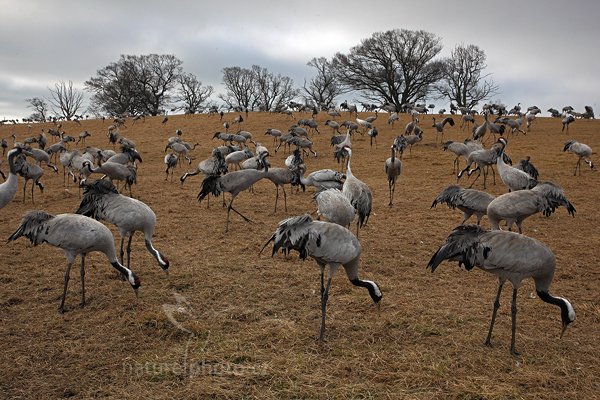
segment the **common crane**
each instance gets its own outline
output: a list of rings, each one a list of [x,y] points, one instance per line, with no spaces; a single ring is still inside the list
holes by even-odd
[[[515,347],[517,304],[517,292],[524,279],[533,278],[538,296],[542,301],[557,306],[561,309],[562,329],[561,338],[569,325],[575,320],[576,316],[573,306],[567,299],[551,295],[549,291],[555,271],[556,261],[554,254],[548,247],[536,239],[506,231],[488,231],[476,226],[459,226],[448,236],[446,240],[434,254],[427,265],[433,272],[444,260],[457,261],[468,270],[477,267],[498,277],[499,283],[488,333],[485,344],[491,347],[491,338],[497,312],[500,305],[499,300],[503,286],[508,279],[513,287],[512,306],[511,310],[512,318],[512,329],[510,353],[514,355],[519,355]]]
[[[382,293],[377,283],[369,280],[363,280],[359,278],[360,255],[362,250],[359,241],[353,233],[346,228],[335,223],[320,221],[314,221],[308,214],[282,220],[279,224],[277,229],[270,239],[266,242],[261,251],[270,243],[273,242],[272,256],[280,249],[285,253],[294,250],[298,251],[302,259],[312,257],[320,267],[321,273],[321,322],[319,332],[319,341],[323,342],[325,335],[325,323],[326,309],[332,280],[338,268],[342,265],[348,278],[353,285],[366,288],[374,303],[378,305],[382,298]],[[325,285],[325,268],[329,266],[327,285]]]
[[[125,237],[128,236],[127,253],[127,267],[130,268],[131,241],[136,231],[143,232],[146,248],[156,260],[163,271],[167,272],[169,267],[169,260],[153,246],[152,240],[156,224],[156,215],[148,205],[139,200],[119,194],[112,182],[100,179],[85,186],[84,194],[79,207],[75,213],[87,216],[96,219],[106,221],[116,226],[121,236],[120,245],[120,261],[123,265],[124,250],[123,249]]]
[[[117,261],[114,243],[114,238],[110,230],[103,224],[91,218],[77,214],[60,214],[55,216],[43,211],[36,210],[27,212],[23,217],[20,225],[14,233],[8,238],[8,242],[13,241],[24,235],[34,246],[45,242],[53,246],[61,248],[64,252],[67,259],[67,267],[65,272],[63,293],[59,309],[62,314],[65,310],[64,306],[71,268],[76,256],[81,255],[81,265],[80,269],[81,281],[81,307],[85,307],[85,259],[88,253],[98,251],[104,253],[111,265],[127,279],[137,295],[137,290],[141,284],[137,275]]]

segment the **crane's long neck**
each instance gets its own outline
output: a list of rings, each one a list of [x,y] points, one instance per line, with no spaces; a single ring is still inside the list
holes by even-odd
[[[351,171],[350,160],[351,162],[351,154],[349,154],[347,158],[346,175],[350,176],[354,176],[353,175]]]
[[[13,152],[9,152],[8,158],[9,170],[9,180],[11,175],[14,176],[16,175],[17,171],[17,167],[14,160],[18,153],[17,151]]]
[[[349,281],[354,285],[367,288],[372,299],[377,305],[382,298],[382,293],[379,287],[375,282],[367,280],[362,280],[357,277]]]
[[[569,324],[575,320],[576,316],[575,310],[571,304],[567,299],[560,297],[551,295],[546,291],[541,290],[537,290],[537,294],[540,299],[545,302],[551,304],[558,306],[561,310],[561,317],[563,326],[563,330],[561,336],[564,332]]]
[[[165,272],[168,271],[169,265],[170,265],[169,260],[165,257],[155,248],[154,247],[150,239],[146,238],[145,240],[145,244],[148,251],[154,256],[157,261],[159,265]]]

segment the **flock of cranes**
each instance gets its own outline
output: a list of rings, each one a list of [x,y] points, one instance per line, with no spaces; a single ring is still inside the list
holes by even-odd
[[[362,120],[356,111],[346,110],[356,114],[356,122],[328,119],[323,123],[332,129],[331,151],[342,164],[342,171],[333,168],[316,170],[307,175],[310,158],[318,156],[306,127],[314,134],[320,134],[316,120],[301,120],[286,131],[269,127],[263,135],[273,137],[272,152],[256,140],[252,133],[239,129],[244,120],[240,114],[234,121],[237,132],[216,132],[211,139],[220,141],[207,159],[201,160],[195,169],[179,176],[181,186],[187,178],[200,173],[204,175],[197,198],[199,203],[213,195],[217,198],[229,192],[224,231],[229,232],[231,210],[248,222],[253,221],[233,207],[234,200],[264,178],[275,185],[274,213],[278,212],[279,188],[283,191],[285,212],[287,208],[286,184],[296,188],[314,187],[315,213],[327,221],[314,220],[307,207],[306,214],[287,218],[281,221],[270,239],[263,247],[273,243],[272,253],[297,251],[302,259],[312,257],[321,269],[321,323],[318,339],[324,340],[326,309],[333,277],[340,265],[353,285],[366,288],[373,302],[378,305],[384,296],[377,282],[359,278],[361,247],[358,233],[368,222],[373,210],[373,189],[354,174],[351,165],[356,151],[351,144],[357,134],[377,137],[377,115]],[[457,261],[469,270],[476,266],[497,276],[499,285],[488,335],[485,343],[489,345],[503,285],[508,279],[513,287],[511,354],[515,354],[516,308],[517,290],[525,278],[534,278],[539,299],[560,307],[563,330],[575,319],[575,312],[568,300],[549,293],[556,262],[552,251],[541,242],[523,235],[522,222],[530,216],[540,212],[549,217],[561,205],[574,217],[575,209],[560,186],[550,181],[539,181],[539,174],[528,158],[514,166],[506,153],[509,135],[526,134],[522,127],[524,114],[512,119],[506,117],[492,121],[486,113],[482,125],[463,118],[463,125],[473,124],[470,137],[461,142],[443,141],[445,127],[457,125],[451,116],[438,121],[432,117],[433,134],[441,135],[440,159],[442,150],[454,153],[453,170],[458,183],[465,174],[470,177],[474,172],[484,175],[483,186],[486,190],[488,171],[496,169],[508,192],[499,196],[453,184],[445,188],[433,201],[431,208],[443,203],[464,213],[460,228],[453,230],[428,263],[433,272],[444,260]],[[137,181],[139,164],[143,160],[134,142],[124,137],[118,130],[124,123],[108,128],[108,144],[114,146],[113,151],[86,146],[84,151],[68,150],[70,139],[60,132],[46,157],[30,145],[40,140],[18,143],[13,137],[13,148],[8,151],[8,178],[0,187],[0,208],[6,207],[17,194],[17,174],[22,175],[26,184],[31,179],[41,188],[42,163],[58,172],[51,162],[53,157],[62,165],[65,179],[70,176],[84,190],[79,208],[72,213],[53,215],[43,211],[29,211],[8,241],[25,236],[35,245],[45,242],[64,250],[67,260],[60,311],[64,312],[70,270],[76,256],[81,256],[81,306],[85,305],[85,257],[91,251],[99,251],[105,254],[110,264],[137,290],[141,281],[131,269],[131,244],[135,231],[143,232],[146,248],[163,271],[168,272],[170,263],[165,254],[154,247],[153,236],[157,220],[154,212],[148,205],[133,197],[132,187]],[[396,185],[413,156],[412,147],[423,140],[424,130],[419,124],[425,116],[412,113],[404,129],[390,143],[390,156],[383,164],[383,174],[388,182],[389,196],[388,206],[393,208]],[[189,154],[200,144],[183,141],[183,131],[177,130],[175,136],[168,139],[164,150],[165,180],[173,179],[176,169],[192,164],[194,157]],[[591,147],[570,139],[563,148],[579,157],[574,172],[581,174],[581,159],[592,169]],[[272,166],[270,159],[281,146],[295,147],[282,167]],[[114,225],[121,235],[118,258],[112,233],[97,219]],[[24,167],[26,156],[34,159],[31,169],[39,169],[37,176]],[[479,226],[484,216],[488,217],[492,230],[485,230]],[[391,126],[401,119],[397,113],[391,113],[387,121]],[[93,135],[86,131],[80,133],[78,142],[84,143]],[[477,226],[464,225],[473,214],[477,216]],[[130,196],[121,195],[115,185],[119,181]],[[497,138],[488,149],[482,140],[493,136]],[[91,174],[102,174],[102,179],[91,180]],[[460,169],[460,158],[465,160],[466,168]],[[501,228],[500,221],[505,221],[508,231]],[[510,232],[515,223],[520,233]],[[403,153],[408,146],[408,159]],[[357,229],[349,229],[354,221]]]

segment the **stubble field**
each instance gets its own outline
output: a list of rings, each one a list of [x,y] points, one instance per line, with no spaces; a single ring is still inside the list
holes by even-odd
[[[36,188],[34,205],[28,188],[26,202],[22,202],[22,179],[15,200],[0,211],[0,396],[6,398],[288,398],[533,399],[596,398],[600,392],[599,339],[600,326],[598,173],[583,165],[581,176],[573,177],[576,156],[562,151],[564,142],[572,138],[600,149],[599,121],[577,120],[562,134],[560,119],[538,118],[527,135],[508,136],[507,152],[515,162],[529,154],[543,179],[560,184],[578,212],[572,219],[563,207],[548,218],[538,214],[524,221],[524,233],[545,242],[556,254],[558,266],[550,293],[570,299],[578,318],[560,340],[560,310],[537,299],[532,280],[519,290],[516,345],[522,356],[510,356],[510,289],[504,290],[491,348],[484,345],[497,283],[493,276],[477,269],[468,272],[453,263],[445,263],[433,274],[424,268],[432,255],[463,215],[442,205],[430,210],[434,197],[457,178],[451,173],[453,155],[443,151],[428,115],[420,117],[425,139],[404,155],[393,208],[388,207],[388,186],[382,167],[394,138],[409,120],[405,114],[393,128],[386,124],[387,115],[380,114],[375,124],[380,131],[377,148],[370,148],[367,135],[353,137],[352,172],[371,187],[374,199],[373,214],[359,237],[363,249],[360,276],[377,282],[385,295],[377,312],[366,290],[350,285],[342,270],[335,276],[330,295],[325,344],[315,340],[320,322],[319,269],[313,261],[258,252],[283,218],[314,211],[313,187],[297,194],[288,187],[287,212],[281,206],[273,213],[275,186],[264,180],[237,197],[234,206],[255,222],[248,223],[232,213],[229,232],[224,234],[225,208],[213,197],[209,208],[196,200],[202,176],[190,177],[182,187],[177,178],[210,155],[211,149],[220,143],[210,137],[222,127],[218,116],[171,116],[165,125],[159,116],[122,127],[120,134],[135,141],[143,157],[133,195],[153,208],[158,218],[154,244],[171,262],[170,274],[167,278],[145,248],[140,232],[133,241],[132,268],[143,281],[137,299],[127,282],[120,281],[101,253],[90,254],[86,274],[87,307],[79,309],[80,291],[78,267],[72,270],[65,315],[58,312],[66,263],[62,251],[44,244],[33,248],[26,239],[5,243],[27,210],[40,209],[56,214],[76,211],[80,201],[77,187],[64,188],[62,174],[46,169],[43,194]],[[241,127],[270,149],[272,166],[282,166],[287,153],[275,153],[271,138],[263,134],[269,126],[283,131],[305,115],[250,113]],[[193,164],[177,167],[175,181],[165,181],[163,160],[166,139],[181,128],[184,140],[200,145],[192,152]],[[321,134],[311,134],[318,157],[305,157],[308,172],[323,168],[339,169],[329,144],[331,129],[323,125],[328,116],[322,112],[317,118]],[[63,130],[75,137],[83,129],[93,133],[86,144],[110,149],[105,132],[112,121],[63,122]],[[54,126],[50,124],[0,126],[0,138],[16,134],[19,140]],[[462,140],[471,133],[460,129],[459,115],[455,127],[446,127],[445,140]],[[497,196],[507,191],[498,176],[495,185],[489,183],[487,191]],[[237,114],[229,113],[223,119],[231,122]],[[355,118],[344,112],[339,121]],[[482,189],[481,178],[473,188]],[[490,227],[485,216],[481,225]],[[7,172],[6,159],[0,168]]]

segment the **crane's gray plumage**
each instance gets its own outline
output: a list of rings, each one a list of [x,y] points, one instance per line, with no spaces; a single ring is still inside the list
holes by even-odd
[[[188,176],[194,176],[202,172],[205,176],[214,175],[218,175],[225,174],[229,171],[223,155],[221,151],[213,151],[211,158],[202,161],[198,163],[196,170],[189,172],[183,174],[180,178],[182,186]]]
[[[284,196],[284,208],[287,212],[287,196],[284,184],[290,184],[293,186],[301,185],[300,178],[300,173],[298,167],[302,162],[300,155],[300,149],[295,149],[290,165],[283,168],[276,167],[272,168],[267,167],[268,170],[264,177],[271,181],[276,187],[276,193],[274,211],[276,214],[279,194],[279,187],[281,186]]]
[[[321,270],[321,322],[319,340],[323,341],[325,330],[325,314],[329,291],[333,276],[339,267],[343,266],[348,278],[353,285],[367,288],[373,301],[378,305],[382,297],[382,293],[378,285],[374,281],[362,280],[358,277],[361,251],[360,243],[354,234],[345,227],[330,222],[314,221],[308,214],[281,220],[276,231],[263,247],[263,251],[269,243],[273,242],[272,256],[280,249],[285,253],[294,250],[298,251],[302,259],[309,257],[314,258]],[[327,265],[329,265],[327,285],[324,284],[324,272]]]
[[[23,152],[23,149],[19,147],[10,150],[7,155],[9,168],[9,175],[7,180],[0,185],[0,209],[5,206],[13,200],[16,194],[18,188],[17,167],[15,163],[15,158]]]
[[[357,225],[357,238],[359,228],[361,228],[367,223],[372,210],[372,194],[370,189],[367,185],[352,174],[350,163],[352,155],[352,152],[350,148],[346,148],[348,155],[346,171],[346,177],[341,191],[347,196],[351,203],[357,211],[358,216]]]
[[[305,177],[304,174],[306,170],[306,166],[303,164],[298,167],[300,175],[300,183],[304,186],[314,186],[318,191],[333,188],[342,189],[345,177],[347,176],[342,173],[331,169],[323,169],[315,171]]]
[[[441,121],[436,123],[436,119],[437,118],[433,117],[433,122],[432,127],[435,128],[437,133],[442,135],[440,140],[443,141],[444,130],[444,126],[447,124],[451,125],[449,126],[454,126],[455,122],[453,118],[451,117],[447,117],[445,118]]]
[[[516,307],[517,291],[524,279],[533,278],[538,296],[544,302],[558,306],[561,310],[562,328],[561,338],[570,323],[575,320],[575,312],[570,302],[563,298],[553,296],[548,292],[554,275],[556,262],[554,254],[547,246],[535,239],[507,231],[488,231],[476,226],[459,226],[448,236],[446,240],[434,254],[427,265],[433,272],[443,260],[457,261],[468,270],[477,267],[498,277],[499,284],[489,329],[485,344],[491,347],[491,336],[497,312],[500,305],[499,300],[504,283],[508,280],[513,287],[512,306],[512,332],[510,352],[518,356],[515,346],[516,322]]]
[[[45,242],[53,246],[61,248],[64,252],[67,259],[67,267],[65,272],[63,293],[59,311],[64,313],[64,306],[71,267],[77,255],[81,255],[81,267],[80,271],[82,288],[81,307],[85,306],[85,285],[84,281],[85,271],[85,258],[88,253],[98,251],[104,253],[111,265],[127,279],[135,291],[140,287],[140,281],[136,274],[117,260],[113,236],[110,230],[103,224],[91,218],[77,214],[60,214],[55,216],[42,211],[37,210],[26,213],[23,217],[20,225],[14,233],[8,238],[8,242],[13,241],[22,236],[27,237],[34,246]]]
[[[350,223],[353,221],[356,215],[356,211],[349,199],[345,196],[341,190],[333,188],[318,192],[313,196],[317,204],[317,214],[325,217],[328,221],[348,228]]]
[[[34,204],[34,188],[36,184],[43,194],[44,186],[40,180],[44,174],[44,170],[38,165],[29,163],[26,159],[25,154],[22,153],[18,156],[14,160],[16,168],[17,174],[24,178],[23,193],[23,203],[25,202],[26,194],[26,189],[28,181],[31,180],[32,182],[31,194],[32,198],[32,204]]]
[[[472,183],[471,186],[472,187],[481,174],[482,170],[484,175],[484,189],[486,188],[487,174],[487,168],[497,163],[497,158],[503,145],[502,142],[497,142],[489,149],[483,149],[470,152],[467,158],[467,166],[457,174],[457,182],[466,171],[469,178],[474,171],[478,171],[478,175]],[[495,172],[493,168],[491,168],[494,181],[495,185]],[[471,170],[470,168],[474,162],[477,166]]]
[[[389,194],[390,198],[388,206],[391,207],[393,204],[393,198],[395,190],[395,185],[398,177],[401,173],[402,168],[402,164],[400,160],[396,157],[396,152],[397,150],[395,145],[391,145],[391,156],[385,161],[384,166],[384,171],[387,177],[389,189]]]
[[[550,216],[560,206],[565,207],[570,215],[574,217],[575,208],[566,197],[561,187],[551,182],[543,182],[537,184],[533,189],[527,190],[521,190],[508,193],[499,196],[488,205],[487,212],[492,228],[496,230],[500,229],[498,224],[502,220],[506,220],[509,231],[515,222],[521,234],[523,220],[534,214],[541,212],[546,216]]]
[[[515,191],[527,189],[530,189],[536,186],[537,181],[524,171],[506,164],[503,157],[507,142],[504,138],[500,138],[499,141],[502,145],[496,161],[497,168],[502,181],[510,191]]]
[[[514,167],[521,170],[525,172],[533,178],[533,179],[538,180],[539,176],[539,172],[535,166],[530,162],[531,158],[530,156],[526,156],[526,158],[519,161],[519,163]]]
[[[171,183],[173,180],[173,176],[174,170],[177,165],[178,161],[178,156],[173,153],[169,153],[164,156],[165,171],[166,177],[165,175],[165,180],[168,180],[169,172],[170,170],[171,174]]]
[[[574,177],[577,173],[578,168],[581,176],[581,160],[583,159],[588,165],[592,170],[594,167],[592,161],[588,159],[592,154],[592,150],[591,147],[585,144],[578,142],[574,140],[570,140],[564,144],[563,151],[568,151],[578,156],[578,161],[575,168]]]
[[[205,178],[202,183],[201,189],[197,197],[200,203],[207,195],[212,194],[218,197],[221,193],[228,192],[231,194],[231,199],[227,210],[227,214],[225,226],[225,233],[228,229],[230,212],[232,210],[243,218],[246,222],[253,222],[233,208],[232,204],[238,194],[247,189],[260,180],[263,179],[268,171],[268,167],[265,159],[268,154],[263,154],[263,163],[265,166],[265,170],[255,170],[253,169],[234,171],[222,176],[214,175],[210,175]]]
[[[431,208],[437,207],[437,204],[445,203],[452,209],[457,208],[464,213],[464,217],[461,223],[462,226],[474,213],[477,217],[477,225],[480,225],[481,219],[487,212],[488,205],[494,200],[494,196],[485,192],[473,189],[466,189],[456,185],[450,185],[443,190],[434,200],[431,206]]]
[[[131,242],[136,231],[143,232],[146,248],[157,261],[160,267],[166,272],[169,267],[169,260],[153,246],[152,240],[156,224],[156,215],[148,205],[139,200],[119,194],[113,184],[107,180],[96,180],[85,187],[83,198],[76,213],[100,220],[106,221],[116,226],[121,236],[120,247],[120,258],[122,264],[124,253],[123,249],[125,237],[129,236],[127,248],[127,268],[130,264]]]
[[[115,180],[124,182],[126,187],[128,187],[130,196],[132,196],[132,185],[136,183],[137,179],[137,169],[131,165],[125,165],[113,162],[109,162],[101,163],[98,167],[92,168],[91,166],[91,162],[86,161],[83,166],[88,169],[88,172],[93,173],[101,173],[106,175],[111,181]]]
[[[445,151],[447,150],[451,152],[456,156],[453,162],[453,169],[452,174],[459,173],[459,158],[463,157],[466,163],[470,151],[468,147],[465,143],[459,142],[449,141],[443,142],[443,150]]]

